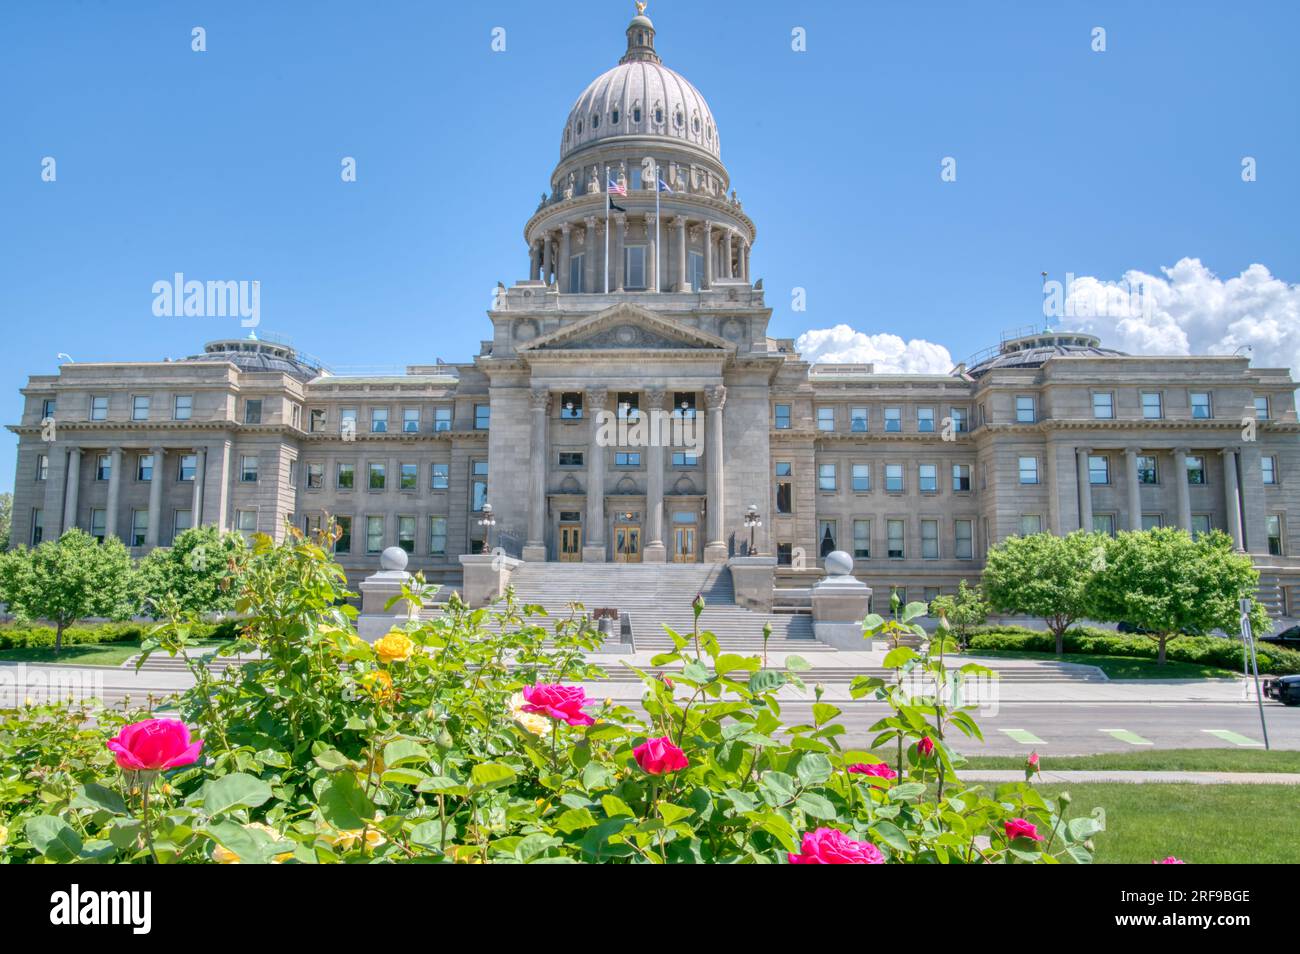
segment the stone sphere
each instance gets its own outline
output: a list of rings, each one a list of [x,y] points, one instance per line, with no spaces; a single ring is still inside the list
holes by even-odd
[[[380,559],[381,570],[388,571],[404,571],[408,562],[408,556],[405,550],[397,546],[390,546],[382,551]]]
[[[854,563],[853,557],[845,551],[836,550],[826,556],[824,562],[826,573],[831,576],[846,576],[852,574]]]

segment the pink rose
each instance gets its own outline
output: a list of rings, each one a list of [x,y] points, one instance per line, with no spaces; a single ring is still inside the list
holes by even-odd
[[[928,736],[924,736],[918,742],[916,746],[917,753],[923,758],[928,758],[934,753],[934,743]]]
[[[1163,859],[1153,861],[1152,864],[1159,864],[1180,865],[1187,863],[1173,856],[1170,856]]]
[[[111,751],[118,766],[126,771],[159,771],[191,764],[197,760],[202,746],[202,740],[192,741],[190,730],[182,721],[169,719],[147,719],[123,727],[117,736],[107,741],[107,748]]]
[[[1039,755],[1035,752],[1031,752],[1031,753],[1027,760],[1028,766],[1037,770],[1039,763]]]
[[[1004,822],[1004,828],[1007,839],[1012,840],[1022,837],[1041,842],[1042,838],[1034,824],[1024,819],[1017,818]]]
[[[897,778],[897,773],[886,764],[882,763],[858,763],[847,766],[847,772],[851,774],[858,774],[886,780],[892,780]]]
[[[672,743],[668,737],[650,738],[633,749],[633,755],[638,765],[648,774],[659,775],[679,771],[686,768],[689,762],[682,750]]]
[[[562,721],[570,725],[591,725],[595,720],[582,711],[582,707],[592,702],[585,696],[585,690],[579,686],[568,686],[560,684],[540,684],[523,688],[523,694],[526,704],[520,708],[526,712],[544,714],[558,721]]]
[[[819,828],[814,831],[804,833],[799,853],[787,853],[790,864],[884,864],[884,857],[881,851],[873,844],[852,839],[842,832],[833,828]]]

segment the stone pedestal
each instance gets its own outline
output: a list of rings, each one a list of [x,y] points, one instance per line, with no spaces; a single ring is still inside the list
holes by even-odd
[[[846,552],[834,551],[824,559],[827,576],[812,588],[812,602],[815,638],[838,649],[867,652],[873,646],[863,638],[862,620],[867,616],[872,589],[852,576],[853,558]]]
[[[546,549],[545,545],[525,545],[522,549],[522,559],[526,562],[545,562],[547,557]]]
[[[525,561],[496,553],[481,554],[463,554],[458,557],[463,569],[464,584],[460,597],[472,608],[487,606],[502,596],[514,572]]]
[[[407,553],[399,547],[389,547],[381,553],[380,571],[363,580],[359,585],[362,596],[362,606],[356,624],[359,637],[368,642],[373,643],[394,627],[401,627],[417,617],[417,607],[405,600],[400,600],[388,608],[387,603],[392,598],[401,594],[403,585],[408,585],[413,576],[406,571]]]
[[[751,610],[770,613],[773,603],[774,579],[776,563],[776,557],[750,556],[733,558],[727,561],[732,577],[736,604]]]
[[[584,545],[582,549],[582,562],[587,563],[602,563],[606,562],[606,551],[604,543],[598,544]]]
[[[642,561],[646,563],[665,563],[667,560],[667,553],[666,546],[661,542],[656,543],[650,543],[645,546],[642,552]]]

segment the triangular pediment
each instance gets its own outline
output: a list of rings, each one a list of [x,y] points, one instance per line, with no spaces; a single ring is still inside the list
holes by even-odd
[[[523,352],[571,350],[729,350],[734,346],[721,338],[631,303],[621,303],[537,338],[520,347]]]

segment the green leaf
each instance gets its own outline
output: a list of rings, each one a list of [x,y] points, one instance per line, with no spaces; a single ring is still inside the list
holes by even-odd
[[[757,657],[749,656],[744,656],[737,654],[725,653],[718,657],[715,663],[715,670],[720,677],[736,670],[755,671],[762,665]]]
[[[781,804],[792,800],[797,792],[794,780],[790,775],[779,771],[771,770],[763,774],[759,785],[775,799],[775,804]]]
[[[898,668],[912,660],[918,658],[918,654],[912,648],[904,646],[900,646],[889,651],[884,658],[882,665],[886,668],[891,669]]]
[[[381,782],[400,785],[417,785],[428,777],[427,773],[416,769],[405,768],[387,769],[381,776]]]
[[[635,817],[635,813],[632,810],[622,799],[617,796],[611,795],[603,795],[601,801],[606,815],[613,817],[622,816],[628,816]]]
[[[806,786],[816,786],[828,781],[833,775],[833,767],[829,758],[823,754],[812,752],[803,754],[796,767],[796,772],[801,782]]]
[[[432,776],[421,781],[417,786],[417,791],[461,797],[468,795],[470,790],[464,783],[445,776]]]
[[[870,829],[871,833],[878,839],[888,845],[897,852],[904,853],[910,852],[911,848],[907,838],[900,828],[888,821],[877,821]]]
[[[752,694],[759,695],[774,691],[786,683],[786,677],[784,673],[774,670],[762,670],[751,675],[748,684],[748,689]]]
[[[808,671],[812,668],[810,663],[804,657],[797,655],[788,655],[785,659],[785,665],[788,670],[792,672],[801,672]]]
[[[815,818],[831,820],[837,818],[837,813],[831,802],[822,795],[806,790],[797,797],[795,804],[807,814]]]
[[[329,773],[345,770],[355,771],[361,769],[361,763],[348,758],[336,749],[330,748],[316,754],[313,758],[316,764]]]
[[[104,810],[116,815],[126,814],[126,806],[121,796],[116,791],[94,782],[83,785],[79,788],[72,802],[72,807],[76,809]]]
[[[272,797],[271,787],[264,781],[248,774],[236,772],[219,778],[207,784],[204,796],[204,808],[207,813],[214,816],[239,808],[253,808],[259,806]]]
[[[926,787],[924,783],[918,782],[910,782],[898,785],[889,790],[888,795],[889,799],[893,801],[900,801],[918,797],[924,793]]]
[[[341,773],[330,777],[319,797],[319,805],[322,815],[329,824],[340,830],[354,830],[361,827],[375,815],[375,806],[365,794],[356,776],[351,773]]]
[[[523,862],[527,862],[551,848],[561,844],[560,839],[541,833],[534,833],[522,838],[514,849],[514,854],[517,859]]]
[[[841,710],[836,706],[826,703],[818,702],[813,705],[813,713],[815,725],[819,727],[832,720],[841,714]]]
[[[567,834],[592,827],[598,823],[588,808],[580,808],[570,809],[561,814],[555,822],[555,827]]]
[[[470,784],[477,789],[492,789],[501,787],[512,783],[517,776],[515,770],[503,763],[491,762],[476,764],[471,771]]]
[[[692,660],[683,667],[682,673],[683,677],[697,683],[706,683],[712,678],[712,674],[704,665],[697,661]]]
[[[75,861],[80,855],[83,845],[82,840],[68,824],[58,817],[47,815],[39,815],[28,819],[24,831],[34,847],[46,858],[57,863],[64,863]]]
[[[659,813],[666,823],[670,826],[694,814],[692,809],[665,802],[661,802],[658,806]]]
[[[409,739],[397,739],[386,744],[383,751],[383,760],[386,767],[393,768],[409,762],[422,763],[428,760],[429,756],[427,750],[419,743]]]

